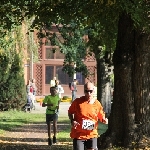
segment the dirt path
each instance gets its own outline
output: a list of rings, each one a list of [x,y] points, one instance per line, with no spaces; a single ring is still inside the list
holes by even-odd
[[[51,146],[48,146],[47,137],[47,126],[44,121],[43,123],[31,124],[27,124],[21,127],[13,129],[14,130],[8,131],[3,135],[0,135],[0,150],[72,150],[72,142],[65,142],[68,141],[65,137],[62,137],[60,140],[59,138],[57,144]],[[60,117],[63,116],[67,116],[67,111],[70,104],[68,103],[62,103],[60,106]],[[65,123],[59,123],[58,121],[58,134],[64,130],[65,129],[70,128],[70,125]],[[36,110],[30,113],[45,113],[45,108],[42,108],[37,102],[36,106]]]
[[[19,128],[13,129],[12,131],[6,132],[6,134],[0,137],[0,150],[72,150],[72,142],[65,142],[61,141],[63,140],[62,138],[60,142],[58,138],[58,140],[57,144],[51,146],[48,146],[47,141],[47,128],[46,124],[42,123],[38,123],[40,124],[28,124],[23,126]],[[64,128],[68,128],[69,126],[69,124],[59,124],[58,122],[58,132],[63,131]]]

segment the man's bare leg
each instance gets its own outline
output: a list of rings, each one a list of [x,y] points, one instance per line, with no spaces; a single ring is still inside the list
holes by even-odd
[[[48,126],[47,124],[48,132],[48,145],[52,146],[50,145],[52,145],[51,136],[51,122],[49,122]]]
[[[57,131],[57,121],[53,121],[53,132],[54,134],[53,139],[53,143],[56,143],[56,139]]]
[[[51,138],[51,122],[49,122],[48,126],[47,124],[48,132],[48,137]]]

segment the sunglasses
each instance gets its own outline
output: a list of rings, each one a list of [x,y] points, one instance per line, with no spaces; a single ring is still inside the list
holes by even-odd
[[[85,93],[90,93],[88,92],[92,93],[94,91],[92,90],[85,90]]]

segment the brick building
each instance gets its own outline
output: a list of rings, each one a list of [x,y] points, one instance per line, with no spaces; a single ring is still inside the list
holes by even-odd
[[[38,89],[37,92],[37,96],[44,96],[49,94],[50,84],[50,80],[51,80],[56,76],[64,90],[64,93],[61,95],[69,96],[72,94],[71,93],[68,87],[69,81],[70,83],[73,79],[73,77],[69,77],[66,73],[65,74],[62,70],[64,58],[64,54],[62,54],[59,50],[59,49],[55,52],[57,53],[53,53],[52,48],[52,46],[48,43],[45,42],[45,39],[43,39],[42,43],[46,43],[46,44],[41,46],[38,51],[38,56],[39,60],[37,63],[33,63],[32,60],[32,54],[31,57],[30,65],[26,64],[25,68],[25,72],[26,80],[33,78],[36,80],[36,84]],[[88,79],[84,77],[81,73],[76,73],[76,78],[78,81],[77,89],[78,89],[77,93],[77,97],[83,95],[84,93],[83,89],[83,85],[89,80],[95,83],[96,85],[97,80],[96,65],[96,61],[94,55],[93,56],[89,56],[85,58],[84,63],[87,65],[88,69],[91,73],[91,74]],[[53,30],[56,32],[56,28],[54,26]]]

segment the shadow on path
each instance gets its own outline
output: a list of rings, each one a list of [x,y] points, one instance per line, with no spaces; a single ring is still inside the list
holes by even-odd
[[[48,146],[47,141],[47,125],[44,123],[39,123],[37,124],[27,124],[17,128],[12,129],[11,131],[7,131],[6,134],[2,135],[0,135],[0,150],[72,150],[72,144],[71,139],[70,139],[63,137],[58,138],[58,140],[57,144],[51,146]],[[58,122],[58,136],[60,131],[61,132],[62,132],[67,129],[70,129],[70,124],[68,124],[64,122]]]

